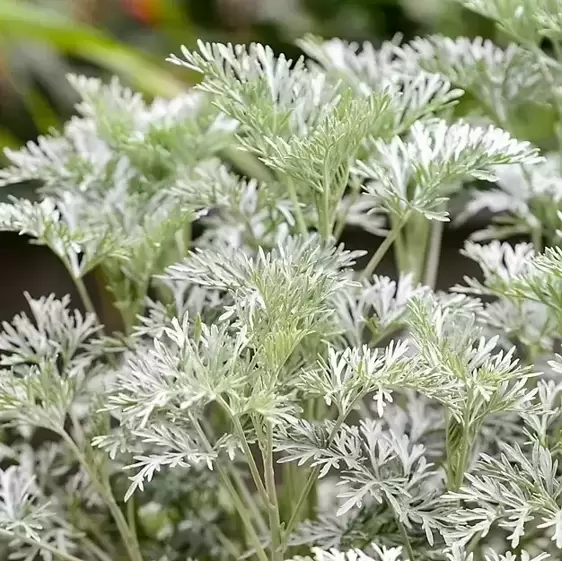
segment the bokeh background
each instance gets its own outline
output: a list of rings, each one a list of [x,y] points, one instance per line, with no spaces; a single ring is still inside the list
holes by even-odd
[[[0,145],[16,146],[60,124],[72,111],[74,96],[64,77],[70,71],[109,77],[115,74],[149,96],[172,96],[196,78],[176,69],[163,60],[171,52],[178,52],[180,45],[193,46],[197,38],[216,41],[246,42],[257,41],[269,44],[276,50],[295,56],[300,54],[293,42],[308,31],[327,38],[336,36],[349,40],[379,43],[400,33],[407,39],[430,32],[451,35],[488,36],[494,32],[489,22],[461,8],[451,0],[0,0]]]
[[[348,40],[379,43],[399,33],[406,39],[429,33],[493,37],[494,29],[490,22],[462,9],[452,0],[0,0],[0,147],[16,147],[60,125],[72,114],[75,96],[65,77],[68,72],[96,75],[108,79],[114,74],[149,97],[174,95],[193,84],[197,77],[166,63],[165,58],[170,52],[178,52],[181,45],[193,46],[198,38],[215,41],[243,43],[257,41],[269,44],[277,51],[296,57],[300,54],[293,42],[308,31],[327,38],[336,36]],[[16,235],[0,233],[0,320],[8,319],[26,306],[22,294],[26,290],[35,296],[52,292],[61,295],[74,290],[62,266],[45,248],[28,244],[27,240]],[[462,231],[447,234],[443,248],[443,261],[448,264],[440,284],[447,285],[459,280],[458,250],[468,233]],[[33,196],[33,185],[19,185],[0,190],[0,201],[10,196]],[[365,240],[355,240],[358,245],[365,247]],[[447,270],[452,271],[453,277],[447,277]]]

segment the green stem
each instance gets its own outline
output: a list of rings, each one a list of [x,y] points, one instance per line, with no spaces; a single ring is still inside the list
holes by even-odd
[[[107,553],[101,549],[98,545],[91,540],[87,538],[82,538],[82,542],[87,549],[88,549],[102,561],[113,561],[112,557]]]
[[[457,491],[462,485],[471,450],[471,443],[468,432],[468,404],[463,412],[463,421],[460,422],[452,418],[448,410],[445,410],[446,444],[447,484],[448,489],[452,491]],[[463,432],[460,438],[460,442],[455,438],[451,441],[451,433],[453,436],[456,427]],[[472,403],[472,393],[469,388],[467,396],[467,404]],[[451,422],[453,425],[451,429]]]
[[[229,146],[224,149],[222,153],[225,159],[231,163],[234,167],[239,169],[243,175],[255,178],[261,182],[271,185],[276,181],[270,170],[260,159],[250,152],[237,149],[235,146]]]
[[[332,234],[332,231],[330,215],[329,194],[330,193],[324,194],[324,192],[322,198],[323,202],[323,206],[322,211],[323,218],[321,222],[322,226],[320,230],[322,238],[326,241],[330,239]],[[326,189],[323,191],[327,191]]]
[[[292,510],[292,497],[296,496],[298,485],[298,478],[294,468],[294,464],[289,462],[281,465],[282,473],[282,492],[281,499],[282,519],[285,520],[290,517]]]
[[[215,531],[217,537],[221,543],[221,544],[233,559],[238,559],[242,556],[237,546],[218,528],[216,528]]]
[[[289,177],[287,180],[287,186],[289,194],[290,199],[292,203],[294,210],[297,227],[300,235],[305,236],[308,234],[308,229],[302,211],[295,188],[293,180]]]
[[[281,553],[284,554],[286,550],[288,540],[298,520],[302,508],[321,471],[321,467],[317,466],[312,469],[297,501],[290,519],[285,529]],[[345,413],[340,414],[328,438],[327,446],[331,445],[347,416],[358,400],[363,399],[363,396],[359,396],[350,406]]]
[[[320,467],[315,467],[310,473],[308,478],[295,506],[292,514],[286,527],[285,534],[284,545],[283,549],[286,549],[286,543],[298,520],[300,513],[305,501],[307,498],[320,473]]]
[[[430,222],[423,216],[418,214],[408,225],[407,233],[409,257],[409,263],[414,275],[414,279],[416,283],[422,282],[425,270],[429,237],[431,228]]]
[[[76,288],[78,292],[83,304],[85,309],[88,313],[93,314],[97,318],[99,323],[100,323],[97,312],[89,295],[83,279],[81,278],[72,277]]]
[[[31,546],[35,546],[50,553],[63,561],[83,561],[83,560],[71,554],[62,551],[40,540],[36,540],[17,533],[13,533],[6,530],[0,529],[0,537],[6,538],[8,541],[18,540]]]
[[[86,286],[82,278],[74,276],[71,269],[67,266],[64,260],[62,260],[75,286],[84,306],[85,310],[96,318],[101,327],[101,334],[105,333],[105,329],[103,324],[88,293]],[[110,364],[115,365],[115,357],[111,354],[107,354]]]
[[[262,451],[265,477],[265,484],[269,499],[268,505],[271,539],[271,557],[272,561],[283,561],[283,556],[280,549],[281,543],[281,527],[275,477],[273,450],[273,433],[271,423],[267,423],[265,450]]]
[[[540,225],[535,228],[533,228],[531,234],[533,246],[536,253],[541,253],[543,249],[542,237],[542,228]]]
[[[403,233],[402,229],[400,229],[394,243],[394,250],[395,258],[397,269],[399,273],[406,273],[410,272],[410,265],[408,261],[407,256],[405,245],[403,237]],[[391,215],[390,219],[391,225],[391,229],[394,229],[398,224],[394,215]]]
[[[425,268],[425,272],[423,280],[424,284],[434,289],[436,285],[437,281],[441,252],[441,247],[444,225],[443,221],[435,221],[432,225],[432,231],[430,240],[429,251]]]
[[[268,527],[245,481],[234,465],[228,471],[230,476],[236,485],[238,491],[246,502],[250,511],[258,526],[258,530],[264,534],[267,533]],[[214,439],[213,429],[208,421],[204,417],[200,421],[205,434],[207,434]]]
[[[233,467],[229,472],[243,498],[246,502],[250,511],[258,526],[259,531],[265,534],[268,530],[267,525],[256,503],[243,478],[237,470]]]
[[[298,499],[290,519],[285,529],[281,552],[284,554],[287,548],[287,542],[295,526],[298,521],[301,509],[320,473],[322,467],[316,466],[311,471],[303,489]],[[361,393],[349,405],[347,409],[340,413],[327,439],[326,447],[331,446],[341,427],[350,413],[355,408],[357,403],[362,402],[365,397],[366,393]]]
[[[359,181],[355,180],[356,181],[352,181],[352,193],[348,198],[344,207],[337,219],[334,234],[335,240],[338,241],[343,233],[347,222],[347,217],[349,213],[350,208],[356,201],[360,193],[360,189],[361,185]]]
[[[470,452],[470,445],[467,437],[466,430],[463,433],[461,450],[460,454],[460,458],[457,465],[455,471],[453,480],[454,490],[458,490],[462,486]]]
[[[409,561],[415,561],[415,557],[406,529],[401,521],[394,512],[395,519],[397,523],[400,535],[401,535],[403,545],[407,553]]]
[[[109,483],[105,484],[100,480],[83,453],[69,434],[64,431],[60,434],[74,454],[79,463],[83,466],[87,473],[93,486],[104,500],[115,522],[131,561],[143,561],[143,559],[138,542],[128,525],[127,521],[115,499]]]
[[[253,526],[248,513],[249,511],[247,507],[241,499],[239,495],[231,481],[229,475],[218,460],[215,465],[222,483],[229,494],[244,526],[251,544],[255,551],[260,561],[269,561],[265,551]],[[198,421],[192,414],[190,416],[191,421],[203,444],[209,453],[214,453],[214,449]]]
[[[217,463],[217,469],[221,480],[225,488],[229,494],[248,534],[249,540],[257,555],[260,561],[269,561],[264,549],[252,525],[251,519],[248,515],[248,509],[241,499],[229,478],[227,473],[220,464]]]
[[[225,401],[219,398],[218,402],[223,408],[230,418],[234,426],[235,431],[241,443],[250,471],[258,492],[264,504],[267,505],[269,501],[268,494],[262,480],[252,452],[245,435],[244,430],[237,416],[233,414],[228,405]]]
[[[406,221],[406,216],[402,220],[395,225],[376,251],[361,274],[361,278],[366,279],[370,278],[379,264],[398,236]]]
[[[103,544],[109,561],[111,561],[117,558],[116,550],[113,544],[107,543],[107,537],[100,530],[99,525],[95,522],[91,521],[84,525],[84,517],[80,515],[79,520],[73,522],[74,526],[85,534],[90,536],[95,539],[83,538],[83,541],[87,542],[86,545],[90,544],[101,552],[100,544]]]
[[[318,488],[314,485],[310,490],[307,497],[306,502],[305,500],[306,505],[305,510],[307,519],[313,520],[316,516],[318,505]]]
[[[136,524],[136,507],[134,497],[130,497],[126,505],[127,511],[127,525],[135,543],[138,544],[138,540]]]
[[[329,175],[327,171],[328,164],[326,163],[324,167],[322,197],[321,196],[322,204],[321,208],[318,208],[318,215],[320,218],[319,230],[321,235],[324,240],[328,240],[331,236],[332,232],[330,210],[330,190],[331,184]],[[331,152],[328,151],[327,158],[329,154]]]

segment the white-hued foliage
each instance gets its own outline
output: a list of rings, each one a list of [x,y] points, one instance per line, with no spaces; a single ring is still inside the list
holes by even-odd
[[[312,60],[289,61],[268,47],[199,43],[169,61],[202,74],[200,85],[175,99],[147,101],[114,78],[110,83],[77,76],[69,78],[79,94],[78,114],[60,131],[5,154],[11,163],[0,172],[0,185],[37,181],[37,200],[14,200],[0,205],[0,230],[18,232],[49,248],[65,266],[87,313],[76,312],[70,298],[26,296],[32,314],[21,313],[1,326],[0,351],[0,539],[14,559],[84,561],[197,559],[204,561],[256,558],[260,561],[543,561],[560,558],[562,547],[561,399],[562,263],[562,207],[560,62],[538,48],[543,36],[557,41],[562,33],[559,0],[463,0],[459,3],[497,21],[514,42],[503,48],[487,40],[434,36],[373,46],[307,37],[298,43]],[[450,201],[468,190],[471,198],[455,219],[464,220],[486,209],[496,214],[493,224],[466,243],[462,253],[482,270],[446,294],[434,290],[445,223],[454,212]],[[112,331],[88,292],[86,276],[106,285],[122,323]],[[369,258],[342,243],[347,225],[385,238]],[[520,114],[541,109],[555,124],[548,137],[525,140]],[[393,252],[398,271],[395,279],[379,274],[378,265]],[[515,246],[499,239],[516,234],[529,238]],[[471,98],[473,110],[463,114],[463,101]]]

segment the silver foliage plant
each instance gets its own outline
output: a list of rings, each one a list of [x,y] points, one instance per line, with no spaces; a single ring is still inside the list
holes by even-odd
[[[68,298],[26,296],[30,308],[2,325],[0,343],[0,548],[9,559],[81,561],[155,561],[254,559],[264,561],[544,561],[562,556],[562,358],[559,343],[562,330],[562,88],[562,4],[557,0],[461,0],[462,5],[495,20],[512,42],[504,48],[487,40],[436,36],[384,43],[380,48],[306,36],[299,44],[309,58],[292,61],[262,45],[200,44],[170,57],[170,62],[202,74],[200,85],[176,99],[149,102],[120,83],[75,76],[69,78],[81,97],[77,114],[62,130],[6,154],[12,164],[0,171],[0,185],[37,181],[38,198],[0,203],[0,230],[23,233],[56,254],[74,281],[83,312]],[[495,214],[491,226],[468,241],[462,253],[483,271],[445,294],[435,290],[443,230],[456,200],[470,198],[455,220],[461,221],[486,209]],[[84,284],[87,275],[101,279],[120,317],[120,328],[109,328]],[[341,239],[348,225],[383,238],[372,254],[347,249]],[[543,137],[526,140],[520,113],[547,115],[551,127]],[[389,254],[398,266],[396,280],[380,275],[379,264]],[[523,235],[525,242],[512,246],[504,239]],[[546,37],[553,53],[540,47]]]

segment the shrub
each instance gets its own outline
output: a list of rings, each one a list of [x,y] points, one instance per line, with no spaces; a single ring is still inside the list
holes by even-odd
[[[505,50],[487,41],[435,36],[380,47],[306,38],[299,44],[314,62],[290,61],[261,45],[239,46],[204,43],[169,60],[204,75],[198,88],[175,99],[148,102],[116,81],[70,77],[82,100],[65,129],[7,155],[12,165],[0,172],[2,184],[39,180],[40,199],[0,205],[0,228],[21,233],[50,248],[65,265],[83,301],[84,313],[72,310],[69,299],[27,297],[32,315],[18,314],[0,335],[0,413],[4,440],[0,478],[0,534],[14,559],[119,560],[254,558],[275,561],[313,554],[318,560],[362,560],[535,561],[559,558],[562,542],[562,502],[560,406],[562,359],[556,352],[562,326],[561,175],[561,63],[556,57],[562,30],[562,5],[555,0],[466,0],[461,3],[495,19],[514,40]],[[465,245],[465,255],[479,264],[483,274],[444,294],[434,290],[444,221],[449,221],[449,202],[467,191],[472,194],[459,219],[488,208],[497,215],[493,224]],[[83,280],[93,270],[102,273],[122,318],[122,332],[111,332],[101,324]],[[348,223],[384,237],[371,257],[344,248],[339,239]],[[514,139],[523,130],[521,115],[547,116],[532,142]],[[392,250],[400,275],[395,281],[376,274],[381,258]],[[252,158],[252,174],[234,169],[226,156],[236,148]],[[529,240],[514,246],[502,240],[516,234]],[[546,36],[554,56],[539,47]]]

